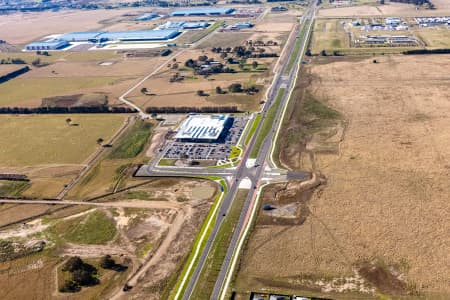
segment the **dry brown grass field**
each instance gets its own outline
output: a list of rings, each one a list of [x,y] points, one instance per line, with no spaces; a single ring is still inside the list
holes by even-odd
[[[138,88],[133,91],[127,98],[141,107],[157,106],[224,106],[235,105],[244,110],[254,110],[258,109],[261,96],[263,94],[264,84],[269,82],[270,78],[269,70],[254,72],[239,72],[232,74],[215,74],[206,78],[200,75],[194,75],[192,70],[184,68],[184,62],[190,58],[196,59],[201,55],[205,55],[214,58],[219,61],[223,61],[219,56],[219,54],[213,53],[209,50],[190,50],[177,57],[177,61],[179,65],[179,69],[164,68],[156,74],[147,80]],[[228,86],[233,82],[241,83],[245,86],[256,85],[260,88],[260,92],[254,95],[247,95],[244,93],[217,95],[215,91],[215,87],[219,86],[226,91]],[[259,58],[257,59],[249,59],[247,63],[250,64],[255,60],[266,68],[270,69],[277,58]],[[182,82],[170,82],[169,80],[176,73],[186,77]],[[208,96],[201,96],[197,95],[197,90],[204,90]],[[145,95],[140,92],[142,87],[148,88],[148,93]],[[274,47],[273,51],[280,52],[279,47]],[[265,51],[271,52],[271,49]]]
[[[151,72],[167,58],[159,56],[153,57],[125,58],[123,54],[110,51],[90,51],[83,52],[52,53],[50,57],[42,59],[47,65],[35,68],[23,75],[8,81],[0,85],[0,92],[3,96],[0,101],[0,106],[12,106],[33,107],[40,106],[42,98],[67,95],[101,93],[107,95],[110,104],[117,104],[119,96],[140,78]],[[31,61],[39,56],[29,53],[25,55],[18,55],[14,53],[2,54],[2,57],[22,57],[27,61]]]
[[[425,9],[417,10],[414,5],[398,3],[388,3],[384,5],[364,5],[347,7],[333,8],[321,9],[318,14],[318,16],[323,17],[341,17],[364,16],[442,16],[450,14],[450,8],[446,5],[436,5],[438,9],[434,10],[429,10]],[[442,2],[446,2],[445,0]]]
[[[30,197],[55,197],[71,179],[79,173],[90,156],[100,149],[96,139],[100,137],[107,141],[121,128],[127,116],[123,115],[76,115],[43,115],[13,116],[5,115],[0,118],[0,127],[2,131],[0,138],[2,145],[8,145],[0,151],[1,162],[0,167],[0,173],[26,174],[31,181],[31,186],[21,194]],[[71,119],[73,126],[66,122],[67,117]]]
[[[412,298],[417,295],[432,299],[448,299],[450,292],[449,269],[450,257],[449,222],[448,182],[450,151],[448,146],[450,119],[447,113],[449,109],[450,85],[446,72],[450,66],[450,55],[431,56],[397,56],[375,57],[380,63],[374,64],[370,58],[350,59],[346,58],[322,59],[310,67],[311,80],[307,90],[315,99],[339,112],[345,121],[345,131],[332,130],[323,135],[325,128],[309,137],[304,147],[312,156],[307,155],[294,162],[301,169],[313,171],[325,180],[310,198],[291,198],[297,193],[293,187],[291,193],[281,192],[274,204],[280,206],[292,203],[304,214],[288,215],[271,222],[260,212],[255,230],[248,243],[236,282],[236,288],[241,291],[271,289],[327,296],[339,299],[357,299],[391,295],[395,298]],[[298,226],[284,226],[293,220],[299,221],[300,216],[307,216]],[[275,200],[269,189],[262,202]],[[331,142],[333,151],[327,147]]]

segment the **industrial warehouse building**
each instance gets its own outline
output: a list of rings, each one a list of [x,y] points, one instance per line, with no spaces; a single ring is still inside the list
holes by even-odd
[[[64,48],[70,45],[67,41],[61,40],[49,40],[51,41],[34,42],[27,45],[26,46],[26,50],[34,51],[43,50],[56,50]]]
[[[219,140],[226,135],[227,131],[231,126],[233,122],[233,118],[228,115],[191,115],[181,124],[175,137],[178,141],[191,142],[215,142]]]
[[[123,31],[109,32],[105,31],[91,32],[76,32],[64,34],[54,39],[46,41],[34,42],[26,45],[25,50],[56,50],[64,48],[70,45],[71,42],[80,42],[103,43],[110,41],[119,41],[126,42],[139,41],[143,42],[146,41],[160,41],[173,39],[181,33],[177,30],[142,30],[138,31]]]
[[[158,28],[162,30],[166,29],[177,30],[186,30],[193,29],[206,28],[211,24],[207,22],[181,22],[183,21],[177,22],[173,22],[169,21],[164,24],[160,25]]]
[[[226,15],[230,14],[236,10],[233,8],[203,8],[201,9],[181,10],[177,10],[171,13],[171,16],[175,17],[180,16],[209,16]]]
[[[100,32],[79,32],[69,33],[61,35],[58,39],[63,40],[70,42],[95,42],[118,41],[144,41],[167,40],[172,39],[180,34],[180,32],[175,30],[139,30],[137,31],[122,31],[108,32],[104,31]]]
[[[160,17],[160,15],[155,13],[149,13],[145,14],[141,16],[136,18],[135,21],[146,21],[155,19]]]

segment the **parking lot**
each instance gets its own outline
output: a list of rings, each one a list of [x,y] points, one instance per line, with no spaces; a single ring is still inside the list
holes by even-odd
[[[207,143],[183,142],[174,141],[170,143],[168,148],[163,157],[170,159],[206,160],[224,160],[228,159],[232,150],[232,147],[236,145],[242,133],[248,118],[240,117],[234,117],[233,125],[229,128],[228,133],[223,139],[216,142]]]

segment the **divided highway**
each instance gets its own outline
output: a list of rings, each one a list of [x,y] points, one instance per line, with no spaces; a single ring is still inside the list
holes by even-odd
[[[261,112],[261,120],[246,148],[238,167],[225,169],[204,168],[158,167],[159,156],[148,165],[141,167],[135,176],[179,176],[183,177],[216,176],[226,179],[228,188],[218,210],[217,217],[210,234],[203,249],[199,255],[197,263],[191,267],[194,269],[183,274],[182,283],[176,292],[174,299],[190,299],[208,255],[221,226],[233,202],[242,179],[250,180],[251,186],[235,229],[212,294],[211,300],[224,299],[233,271],[234,262],[237,256],[240,242],[249,225],[250,216],[254,214],[257,207],[256,200],[261,188],[261,182],[263,178],[270,178],[269,172],[266,173],[266,169],[286,174],[286,180],[293,179],[307,179],[307,173],[296,173],[277,170],[271,158],[274,147],[291,94],[295,86],[300,65],[307,46],[316,10],[316,2],[312,1],[302,17],[299,29],[294,35],[294,40],[287,46],[285,64],[279,67],[267,96],[266,104]],[[256,159],[250,159],[251,150],[255,145],[256,137],[262,133],[262,128],[265,121],[270,119],[266,116],[273,105],[277,105],[275,117],[270,130],[261,145]],[[279,102],[275,100],[280,90],[285,90]],[[288,67],[291,58],[295,60],[294,67]]]

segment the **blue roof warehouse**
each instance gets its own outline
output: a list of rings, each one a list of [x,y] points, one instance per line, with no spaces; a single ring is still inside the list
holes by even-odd
[[[109,32],[105,31],[87,32],[76,32],[63,34],[55,39],[30,43],[24,48],[27,50],[56,50],[64,48],[70,45],[71,42],[81,42],[102,43],[110,41],[121,41],[125,42],[138,41],[161,41],[173,39],[178,36],[181,32],[177,30],[141,30],[137,31],[119,31]]]
[[[177,10],[171,13],[171,16],[209,16],[226,15],[230,14],[236,10],[233,8],[203,8],[201,9],[180,10]]]

